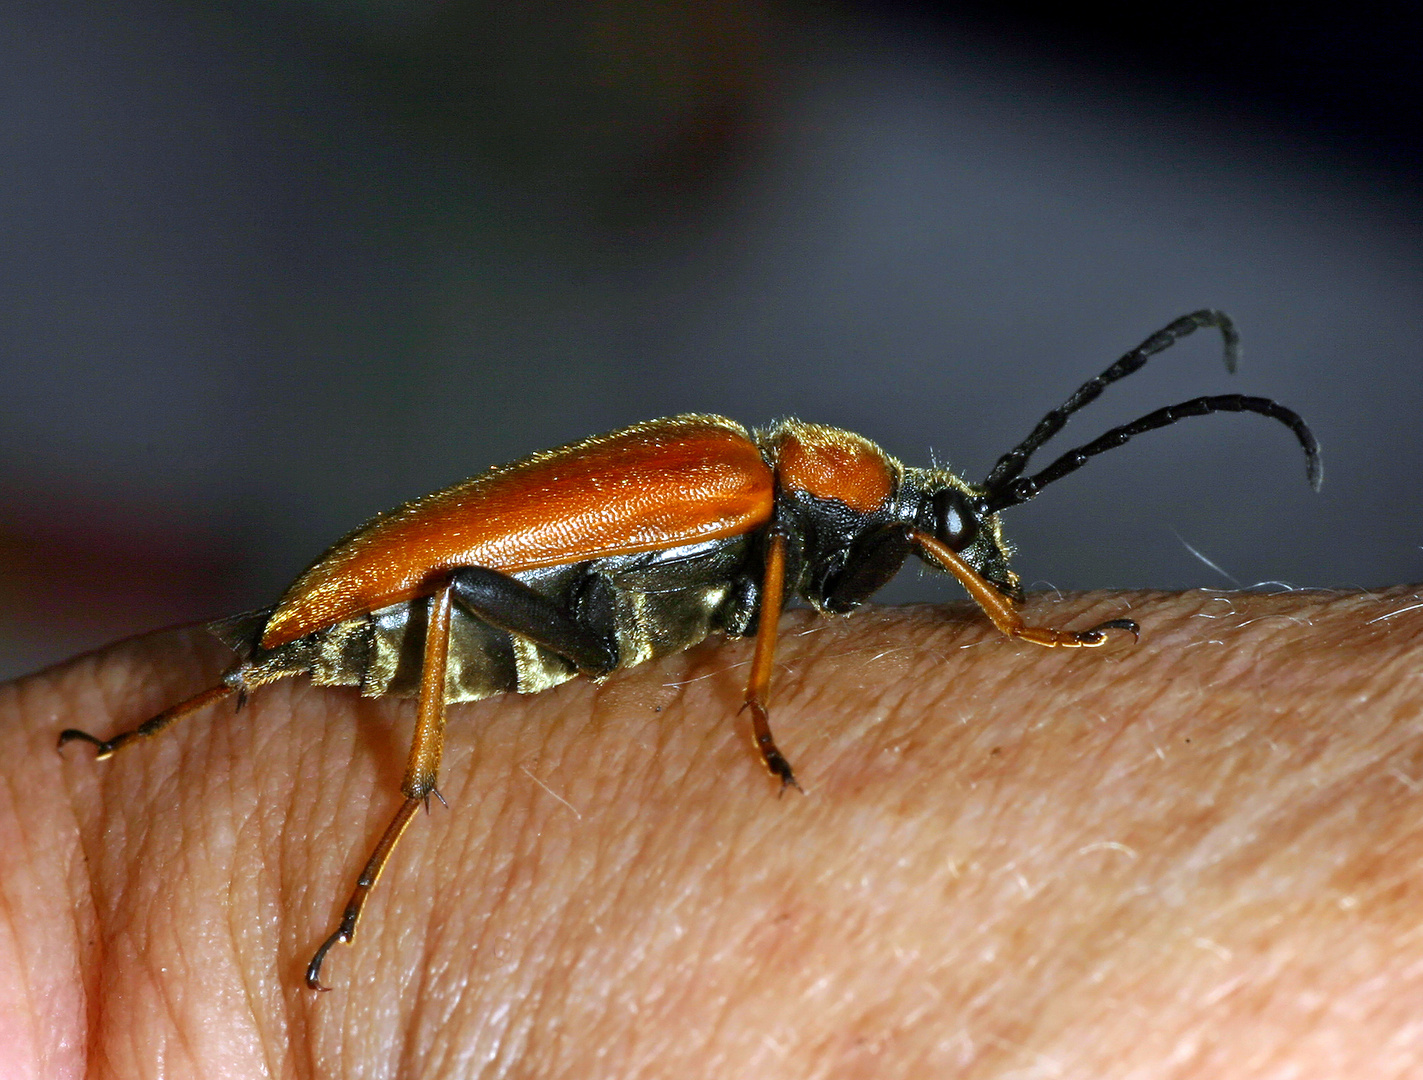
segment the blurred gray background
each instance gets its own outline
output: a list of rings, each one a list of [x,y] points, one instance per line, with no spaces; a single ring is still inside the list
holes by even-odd
[[[120,636],[266,604],[331,541],[376,511],[537,449],[661,414],[715,410],[754,425],[788,413],[861,431],[911,463],[947,462],[974,480],[1080,382],[1174,316],[1207,305],[1236,316],[1246,340],[1241,374],[1224,374],[1217,341],[1200,334],[1108,392],[1041,459],[1168,401],[1231,391],[1271,396],[1303,413],[1325,444],[1325,493],[1310,494],[1299,451],[1284,428],[1255,417],[1193,419],[1098,460],[1007,518],[1031,587],[1377,586],[1422,576],[1423,220],[1420,216],[1420,17],[1366,4],[1293,7],[1207,2],[1184,24],[1114,5],[796,4],[757,0],[571,0],[513,5],[472,0],[297,0],[254,2],[7,3],[0,48],[0,676],[18,674]],[[952,585],[906,573],[889,599],[956,597]]]

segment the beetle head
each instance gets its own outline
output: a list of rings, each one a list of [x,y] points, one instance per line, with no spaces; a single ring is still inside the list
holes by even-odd
[[[1013,549],[1003,537],[999,515],[991,509],[984,492],[944,469],[912,469],[906,469],[903,490],[910,497],[913,524],[961,555],[983,577],[1011,599],[1022,599],[1022,592],[1018,576],[1008,565]]]

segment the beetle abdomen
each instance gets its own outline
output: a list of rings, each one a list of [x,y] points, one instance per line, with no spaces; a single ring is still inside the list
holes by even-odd
[[[569,612],[587,629],[611,636],[616,644],[619,670],[688,648],[717,631],[739,636],[751,628],[756,604],[756,578],[749,566],[753,541],[744,535],[668,549],[519,572],[513,575]],[[364,695],[410,697],[418,694],[428,601],[417,597],[339,622],[272,649],[263,649],[255,638],[271,613],[256,612],[211,624],[209,630],[244,656],[239,678],[249,688],[289,675],[308,674],[316,685],[358,687]],[[547,648],[483,622],[455,604],[452,613],[446,687],[448,703],[474,701],[505,692],[536,693],[577,677],[576,666]]]

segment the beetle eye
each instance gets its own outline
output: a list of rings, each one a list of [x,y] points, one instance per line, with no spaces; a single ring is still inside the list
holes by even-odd
[[[935,528],[936,537],[956,552],[960,552],[972,544],[979,534],[979,522],[962,493],[953,489],[947,489],[934,494]]]

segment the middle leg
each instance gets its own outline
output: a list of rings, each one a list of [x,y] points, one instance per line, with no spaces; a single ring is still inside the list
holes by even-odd
[[[759,619],[750,674],[747,687],[744,708],[751,710],[755,745],[767,770],[781,781],[781,790],[788,786],[801,790],[789,764],[776,745],[770,729],[767,708],[776,647],[779,620],[783,606],[786,557],[786,541],[783,535],[773,532],[768,539],[760,601]]]

